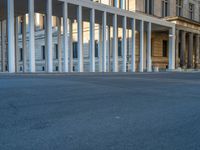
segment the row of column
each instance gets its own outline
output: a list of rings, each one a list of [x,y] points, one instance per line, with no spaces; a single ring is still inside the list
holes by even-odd
[[[72,27],[68,28],[68,24],[72,24],[68,18],[68,4],[65,0],[63,3],[63,45],[64,51],[63,57],[64,63],[63,72],[68,72],[72,70],[72,47],[70,43],[72,42]],[[15,62],[16,57],[15,54],[15,44],[16,44],[14,39],[15,35],[14,26],[14,0],[8,0],[8,16],[7,20],[8,34],[8,48],[9,72],[15,72],[16,67]],[[36,72],[35,63],[35,34],[34,23],[34,0],[28,0],[29,28],[29,72]],[[52,0],[47,0],[46,21],[46,28],[45,26],[46,34],[47,60],[47,72],[53,72],[52,42]],[[84,72],[83,51],[83,27],[82,10],[82,6],[78,5],[77,8],[77,28],[78,58],[78,72]],[[113,62],[112,68],[113,72],[118,72],[118,14],[112,14],[113,38],[112,48],[113,56]],[[107,28],[107,12],[103,11],[102,14],[102,27],[100,32],[102,33],[102,71],[106,72],[107,68],[106,67],[107,58],[109,57],[107,51],[107,35],[108,37]],[[91,8],[90,11],[90,71],[95,73],[95,40],[94,36],[95,14],[95,9]],[[127,17],[123,15],[122,24],[123,33],[122,40],[122,71],[126,73],[127,69]],[[131,50],[132,56],[131,67],[131,71],[134,72],[136,71],[136,59],[135,55],[136,35],[136,18],[131,18],[132,46]],[[151,22],[147,22],[147,71],[150,72],[152,71],[151,46],[151,41],[152,27]],[[170,30],[169,37],[169,69],[174,69],[174,65],[175,33],[175,28]],[[144,71],[144,21],[140,19],[140,54],[139,71],[142,72]],[[24,22],[23,29],[23,39],[24,57],[26,56],[26,26]],[[60,22],[59,25],[58,43],[62,42],[61,41],[61,35]],[[62,71],[61,68],[61,52],[60,50],[59,59],[59,70]],[[26,69],[26,58],[24,58],[24,65],[24,69]],[[59,44],[59,49],[61,49],[60,46],[62,44]],[[24,16],[23,21],[26,22]]]
[[[95,33],[94,27],[95,21],[94,23],[95,17],[95,10],[91,8],[90,15],[90,70],[91,72],[95,72],[95,46],[94,31]],[[117,15],[113,13],[113,19],[112,17],[113,23],[113,41],[112,45],[113,59],[113,63],[112,68],[113,72],[118,72],[118,34]],[[125,72],[127,71],[127,17],[123,17],[122,21],[122,71]],[[105,55],[107,54],[107,48],[106,41],[107,37],[105,36],[109,35],[106,33],[107,23],[107,13],[103,11],[102,18],[102,45],[103,59],[102,64],[103,68],[103,72],[106,72],[107,68],[106,67],[106,60],[109,56]],[[132,53],[131,70],[133,72],[137,71],[136,70],[135,46],[136,42],[135,38],[136,28],[136,21],[133,17],[131,20],[131,24],[132,40],[131,39],[132,44],[131,53]],[[144,21],[140,20],[140,59],[139,72],[143,72],[144,68],[144,64],[143,66],[144,60]],[[147,71],[150,72],[152,71],[151,49],[151,24],[149,21],[148,25],[147,34]],[[78,63],[82,64],[82,61]],[[81,20],[78,20],[78,24],[79,22]],[[79,33],[77,34],[83,34],[81,33],[77,32]],[[83,29],[79,29],[77,30],[81,30]],[[80,43],[79,40],[78,43]],[[82,68],[79,69],[82,70]]]
[[[15,22],[14,13],[14,0],[7,0],[7,29],[8,49],[8,70],[11,74],[12,73],[16,72],[17,68],[17,57],[16,53],[18,37],[18,31],[16,31],[17,27],[14,26],[18,24]],[[28,47],[29,51],[29,72],[35,72],[36,68],[35,67],[35,23],[34,0],[28,0],[28,9],[29,21],[28,19],[29,25],[29,43]],[[47,6],[46,15],[47,15],[46,19],[47,26],[46,30],[47,34],[47,54],[48,62],[47,60],[48,68],[48,72],[52,72],[53,71],[52,48],[52,0],[47,0]],[[24,60],[26,60],[26,25],[24,22],[23,29],[23,43],[24,55]],[[24,70],[26,70],[26,61],[24,61]],[[2,66],[3,64],[3,71],[4,69],[5,64],[4,63],[4,59],[2,59],[3,61]],[[22,21],[26,22],[26,17],[24,17]],[[2,40],[3,44],[4,46],[5,40]]]
[[[200,40],[200,36],[199,34],[195,34],[190,32],[191,33],[186,33],[186,31],[180,30],[176,30],[176,38],[177,36],[176,43],[176,67],[180,67],[179,66],[183,68],[183,67],[188,68],[198,68],[199,61],[200,57],[199,58],[200,52],[200,46],[199,44]],[[180,57],[180,64],[179,61],[179,55]],[[188,41],[187,38],[187,34],[188,36]],[[186,58],[186,54],[187,56],[187,61]],[[186,47],[187,45],[188,43],[188,47]],[[195,38],[195,42],[194,40]],[[187,51],[187,55],[186,53]]]

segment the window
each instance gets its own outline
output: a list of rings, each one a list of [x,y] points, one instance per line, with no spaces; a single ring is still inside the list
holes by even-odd
[[[95,57],[98,57],[98,41],[95,41]]]
[[[20,61],[23,61],[23,48],[20,48]]]
[[[42,29],[45,29],[46,23],[45,16],[42,16],[42,23],[43,21],[42,25]]]
[[[200,21],[200,6],[199,8],[199,23]]]
[[[23,31],[23,21],[21,16],[19,27],[20,25],[20,32],[22,35]]]
[[[56,65],[56,71],[60,70],[59,69],[58,65],[57,67]]]
[[[178,16],[182,16],[183,14],[183,0],[176,0],[176,15]]]
[[[167,40],[163,40],[163,57],[167,57],[168,55],[168,41]]]
[[[55,44],[55,59],[58,59],[58,44]]]
[[[122,56],[122,43],[121,39],[118,39],[118,56]]]
[[[45,46],[43,44],[42,49],[42,59],[45,60]]]
[[[168,16],[168,0],[162,0],[162,17],[164,17]]]
[[[189,4],[189,18],[193,20],[194,18],[194,4],[190,3]]]
[[[21,65],[20,67],[20,71],[23,71],[23,67]]]
[[[145,13],[153,15],[154,13],[153,8],[154,10],[154,0],[145,0]]]
[[[73,42],[73,58],[78,58],[78,47],[77,42]]]

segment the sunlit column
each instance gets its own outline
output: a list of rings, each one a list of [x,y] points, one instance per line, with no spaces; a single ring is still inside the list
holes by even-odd
[[[99,24],[99,37],[98,50],[99,64],[99,72],[102,72],[102,26],[103,25]]]
[[[94,37],[95,31],[94,32],[95,28],[94,30],[95,20],[95,11],[96,10],[92,9],[90,11],[90,72],[95,72],[95,41]]]
[[[68,45],[69,47],[68,42],[68,5],[66,1],[63,3],[63,42],[64,54],[64,58],[63,56],[64,60],[64,72],[68,72],[69,70],[69,63],[68,65],[69,61],[68,58],[69,52],[68,47],[69,49]]]
[[[35,26],[34,28],[35,23],[34,18],[34,0],[29,0],[28,7],[29,5],[29,66],[30,72],[35,72],[35,28],[34,30]]]
[[[8,32],[7,37],[8,35],[8,70],[10,73],[14,73],[15,71],[15,40],[14,36],[15,38],[14,27],[14,0],[7,0],[7,26]]]
[[[69,43],[69,71],[72,72],[73,72],[73,21],[71,20],[69,20],[69,39],[68,37],[69,41],[68,40]]]
[[[103,59],[102,64],[103,62],[102,67],[103,67],[102,70],[104,72],[106,72],[106,68],[107,70],[106,65],[106,63],[107,59],[106,61],[107,56],[106,53],[107,55],[106,51],[107,47],[106,40],[107,33],[106,32],[107,19],[107,15],[105,11],[103,13],[103,18],[102,19],[103,23],[102,28],[103,26],[103,33],[102,42],[103,46],[102,44],[102,50],[103,54],[101,55],[103,55]]]
[[[144,66],[143,62],[144,64],[143,58],[144,60],[144,22],[142,19],[140,22],[140,60],[139,71],[142,72],[143,72],[143,64]]]
[[[122,71],[125,72],[127,71],[127,67],[126,69],[127,65],[127,36],[126,32],[127,24],[127,19],[124,15],[123,20],[123,24],[122,22],[123,26],[123,40],[122,45],[123,59],[123,64],[122,62],[123,67],[121,68],[123,68]]]
[[[110,26],[108,26],[107,31],[107,50],[108,48],[107,53],[107,60],[108,58],[107,63],[107,71],[110,72],[111,70],[111,50],[110,45],[111,47],[110,33]]]
[[[52,52],[52,0],[47,0],[47,13],[46,11],[47,19],[47,23],[46,21],[47,25],[47,59],[48,71],[49,73],[53,72],[53,59],[52,55],[53,57]]]
[[[118,72],[118,33],[117,20],[117,16],[115,13],[113,16],[113,47],[112,45],[113,49],[113,72]]]
[[[135,52],[135,47],[136,43],[135,40],[136,42],[135,37],[136,37],[135,34],[136,27],[135,24],[135,20],[133,17],[131,20],[131,25],[132,39],[131,38],[132,43],[131,54],[132,52],[131,65],[131,72],[135,72],[136,70],[136,60],[135,57],[136,59]]]
[[[151,52],[152,54],[151,45],[151,39],[152,29],[151,22],[148,22],[147,31],[147,72],[152,72],[152,63]]]
[[[174,70],[175,68],[175,27],[173,27],[173,28],[169,30],[169,59],[168,57],[169,61],[169,65],[167,66],[169,66],[169,70]]]
[[[83,33],[83,31],[82,27],[83,29],[82,14],[82,6],[79,5],[77,11],[77,16],[78,20],[77,18],[78,24],[78,72],[83,72],[83,35],[82,37]]]

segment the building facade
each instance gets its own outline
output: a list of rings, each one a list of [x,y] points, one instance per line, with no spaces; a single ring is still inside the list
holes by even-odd
[[[198,68],[199,64],[200,4],[200,0],[102,0],[78,0],[74,1],[70,0],[20,0],[19,4],[17,0],[0,0],[0,32],[1,34],[0,55],[0,68],[2,72],[89,72],[141,72],[146,71],[150,72],[154,69],[165,70],[174,70],[179,67],[184,68]]]

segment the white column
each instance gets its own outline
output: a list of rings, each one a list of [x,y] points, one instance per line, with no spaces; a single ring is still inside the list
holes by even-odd
[[[102,64],[103,62],[102,67],[103,65],[102,71],[105,72],[106,72],[106,68],[107,70],[106,65],[106,59],[107,55],[106,57],[106,51],[107,47],[106,40],[107,33],[106,32],[107,19],[107,15],[105,11],[103,13],[103,19],[102,17],[103,26],[102,24],[103,30],[103,34],[102,32],[103,36],[102,42],[103,46],[102,44],[103,59]]]
[[[131,38],[132,43],[131,54],[132,52],[131,63],[131,72],[135,72],[136,70],[136,59],[134,58],[136,58],[135,54],[136,56],[135,51],[135,47],[136,43],[135,40],[136,42],[135,37],[136,37],[135,34],[136,27],[135,23],[135,19],[133,19],[135,18],[131,19],[131,25],[132,39]]]
[[[1,54],[1,61],[2,59],[1,63],[2,67],[1,65],[2,69],[2,73],[3,72],[7,71],[5,69],[5,56],[6,42],[5,44],[6,40],[6,37],[5,39],[6,33],[6,22],[4,19],[1,23],[1,49],[2,47],[1,51],[2,49]]]
[[[92,9],[90,11],[90,72],[95,72],[95,41],[94,36],[95,28],[94,30],[95,20],[95,11],[96,10]]]
[[[117,16],[115,13],[113,16],[113,47],[112,45],[113,49],[113,72],[118,72],[118,33],[117,20]]]
[[[22,29],[22,41],[23,55],[23,72],[26,72],[27,70],[27,63],[26,65],[27,61],[27,50],[26,35],[26,15],[24,15],[23,17],[22,24],[23,22]]]
[[[72,22],[74,21],[70,20],[69,21],[69,39],[68,37],[69,41],[68,40],[69,44],[69,71],[72,72],[73,72],[73,23]]]
[[[143,65],[144,61],[143,63],[144,53],[144,22],[142,19],[140,22],[140,60],[139,71],[142,72],[143,72],[143,67],[144,63]]]
[[[57,17],[57,26],[58,30],[57,28],[58,36],[58,40],[57,38],[58,42],[57,40],[58,44],[58,62],[59,72],[62,72],[62,46],[61,42],[62,44],[61,35],[61,18],[59,17]]]
[[[175,27],[173,27],[173,28],[169,30],[169,59],[168,57],[169,61],[169,70],[174,70],[175,68]]]
[[[77,12],[78,28],[78,72],[83,72],[83,36],[82,38],[83,33],[82,33],[83,31],[82,26],[83,28],[82,15],[82,6],[79,5],[78,8]]]
[[[108,26],[107,31],[107,50],[108,48],[107,53],[107,60],[108,58],[107,63],[107,71],[110,72],[111,70],[111,47],[110,49],[111,45],[110,34],[110,26]]]
[[[35,26],[34,13],[34,0],[29,0],[28,7],[29,5],[29,64],[30,72],[35,72],[35,29],[34,24]]]
[[[151,22],[148,22],[147,33],[147,72],[152,72],[152,63],[151,52],[152,54],[151,45],[151,36],[152,32],[151,34],[152,30]]]
[[[69,49],[68,44],[68,5],[66,1],[63,3],[63,40],[64,56],[64,72],[68,72],[69,70],[69,66],[68,62],[69,64],[68,55],[68,47]]]
[[[46,12],[47,18],[47,23],[46,21],[47,25],[47,57],[48,71],[49,73],[53,72],[53,59],[52,55],[53,57],[52,52],[52,0],[47,0],[47,14]]]
[[[99,64],[99,72],[102,72],[102,26],[103,25],[99,24],[99,37],[98,50]]]
[[[8,37],[8,66],[9,64],[8,70],[10,73],[14,73],[15,71],[15,41],[14,36],[15,38],[14,27],[14,0],[7,0],[7,21]]]
[[[18,17],[16,17],[15,20],[15,72],[18,72],[18,60],[19,62],[18,58],[20,57],[18,57],[19,53],[18,37],[18,31],[19,25],[18,27],[19,22],[18,21]]]
[[[46,36],[45,41],[45,61],[44,59],[45,63],[45,72],[48,72],[48,62],[47,58],[48,52],[47,51],[48,45],[47,32],[47,24],[48,26],[47,19],[47,15],[45,15],[44,19],[45,17],[45,22],[44,20],[45,24],[44,22],[45,28],[45,38]]]
[[[123,61],[122,66],[123,64],[122,71],[124,72],[128,71],[127,70],[126,66],[127,68],[127,36],[126,32],[127,24],[127,19],[124,15],[122,24],[123,26],[123,36],[122,47]]]

